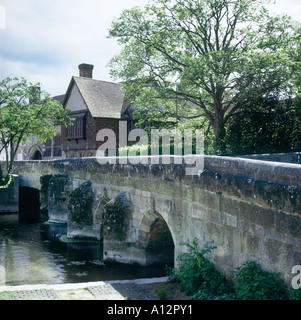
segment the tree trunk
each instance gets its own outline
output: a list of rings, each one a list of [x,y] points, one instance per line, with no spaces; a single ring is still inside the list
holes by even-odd
[[[215,136],[215,145],[216,153],[219,155],[224,155],[226,150],[225,141],[224,142],[225,134],[225,125],[223,120],[216,118],[215,119],[213,126],[212,124]]]

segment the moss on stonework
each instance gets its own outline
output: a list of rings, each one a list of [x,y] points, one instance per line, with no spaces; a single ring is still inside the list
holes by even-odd
[[[61,173],[63,174],[58,174],[53,176],[49,179],[48,186],[48,203],[52,201],[52,205],[55,205],[57,201],[59,201],[65,203],[67,199],[66,196],[67,196],[69,191],[68,189],[68,185],[70,181],[70,178],[67,173]]]
[[[68,208],[69,214],[69,220],[76,223],[81,224],[93,224],[93,215],[92,211],[93,201],[94,195],[92,189],[92,182],[88,181],[82,184],[77,188],[69,194]]]
[[[63,174],[58,174],[54,175],[50,178],[48,183],[49,185],[50,186],[55,188],[55,187],[59,186],[63,186],[70,181],[70,179],[67,173],[61,173]]]
[[[125,240],[129,222],[130,202],[126,200],[125,194],[121,192],[117,197],[110,201],[106,204],[103,219],[104,237],[108,239],[112,239],[121,241]]]

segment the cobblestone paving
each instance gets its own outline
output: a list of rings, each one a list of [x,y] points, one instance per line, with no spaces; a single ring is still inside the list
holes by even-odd
[[[142,288],[142,287],[136,284],[132,283],[122,284],[124,283],[115,283],[113,284],[105,284],[101,286],[91,286],[86,288],[96,299],[105,300],[113,300],[117,299],[118,300],[122,299],[141,300],[153,300],[157,298]]]
[[[46,289],[29,290],[15,291],[3,293],[0,293],[0,300],[58,300],[63,299],[67,297],[67,293],[72,294],[78,293],[82,292],[83,298],[97,300],[123,300],[127,299],[134,300],[155,300],[156,298],[153,294],[144,289],[140,286],[136,284],[132,283],[115,283],[111,284],[107,283],[102,284],[104,285],[90,286],[80,290],[76,290],[58,291]]]
[[[32,300],[57,300],[58,298],[57,294],[56,294],[55,290],[51,290],[42,289],[38,290],[34,290],[18,291],[12,292],[9,294],[7,294],[6,300]]]
[[[158,299],[156,291],[156,284],[166,286],[167,278],[163,277],[162,278],[142,279],[119,281],[87,283],[83,283],[75,285],[71,284],[53,285],[45,285],[45,288],[43,285],[31,286],[9,287],[4,286],[0,287],[0,300],[154,300]]]
[[[125,298],[109,284],[103,284],[105,285],[97,286],[90,286],[86,288],[85,288],[95,299],[104,300],[121,300]]]

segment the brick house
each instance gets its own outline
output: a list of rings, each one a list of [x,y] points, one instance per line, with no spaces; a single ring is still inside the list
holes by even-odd
[[[119,141],[119,120],[127,121],[128,132],[134,124],[131,116],[133,109],[128,102],[124,101],[124,93],[122,90],[122,84],[96,80],[92,78],[93,65],[82,63],[79,67],[79,77],[73,76],[65,94],[53,97],[53,99],[57,100],[67,109],[71,110],[69,116],[74,119],[73,124],[67,127],[63,125],[57,125],[57,132],[56,136],[45,143],[38,142],[37,137],[33,137],[28,141],[24,142],[19,149],[15,160],[34,160],[60,158],[81,157],[87,157],[94,156],[101,142],[96,141],[97,132],[102,129],[109,129],[113,130],[116,136],[116,144],[118,147]],[[0,153],[0,161],[5,159],[4,153]]]
[[[122,84],[96,80],[92,78],[93,65],[87,64],[81,64],[79,67],[79,77],[74,76],[72,77],[66,93],[63,97],[62,103],[65,108],[71,110],[70,117],[74,118],[73,124],[67,127],[61,125],[61,143],[62,157],[87,157],[94,156],[98,147],[102,144],[96,140],[97,132],[101,129],[109,129],[113,130],[116,136],[116,142],[118,147],[119,139],[119,120],[128,121],[128,127],[132,126],[132,121],[129,103],[124,101],[124,94],[122,90]]]

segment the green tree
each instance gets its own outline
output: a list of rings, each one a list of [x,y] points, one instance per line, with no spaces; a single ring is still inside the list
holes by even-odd
[[[254,105],[263,97],[281,96],[285,100],[293,95],[292,72],[296,63],[290,54],[296,50],[296,31],[289,16],[272,16],[264,6],[267,0],[151,0],[144,9],[135,8],[123,11],[120,17],[113,22],[108,37],[117,38],[119,44],[124,46],[120,54],[112,58],[110,63],[112,76],[124,81],[127,97],[132,98],[143,113],[141,122],[146,121],[164,124],[170,118],[179,122],[184,119],[207,119],[214,133],[216,149],[222,153],[224,149],[225,126],[228,120],[247,106]]]
[[[292,59],[294,59],[294,66],[293,70],[294,76],[294,81],[296,85],[299,96],[301,95],[301,23],[296,23],[295,27],[296,31],[296,48],[292,48],[294,49],[292,52]]]
[[[281,101],[274,99],[263,99],[261,103],[246,108],[234,117],[230,118],[227,124],[226,131],[225,143],[227,147],[226,154],[229,155],[258,154],[267,153],[275,153],[296,152],[301,150],[301,102],[298,97],[293,100],[285,100]]]
[[[54,100],[46,93],[39,90],[39,84],[34,85],[25,79],[11,78],[6,78],[0,82],[0,152],[5,152],[6,158],[6,163],[3,169],[0,165],[0,186],[7,182],[19,147],[22,142],[33,136],[37,136],[40,141],[44,142],[56,135],[56,123],[68,122],[69,117],[63,107],[58,101]]]

